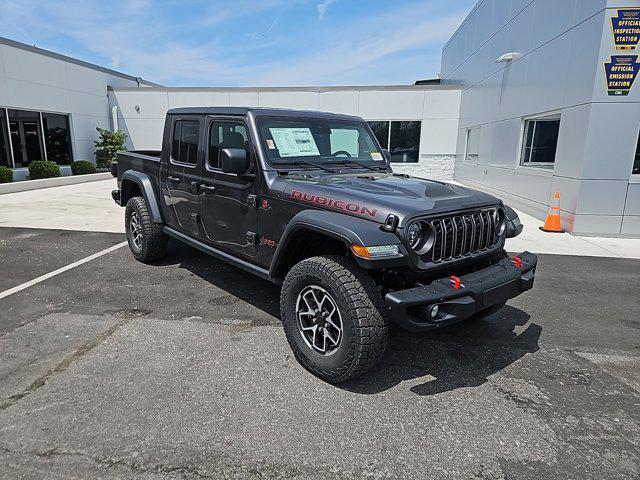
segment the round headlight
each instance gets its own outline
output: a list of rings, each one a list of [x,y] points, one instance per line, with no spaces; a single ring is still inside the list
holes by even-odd
[[[504,211],[500,209],[495,210],[493,215],[494,219],[494,222],[496,226],[496,232],[498,236],[502,236],[505,231],[506,227],[506,223]]]
[[[418,249],[421,243],[423,236],[423,230],[422,226],[420,222],[415,222],[409,226],[407,233],[409,245],[414,251]]]
[[[410,246],[413,251],[419,255],[424,255],[432,248],[435,237],[433,230],[428,222],[422,222],[418,221],[410,225],[407,231],[407,234]]]

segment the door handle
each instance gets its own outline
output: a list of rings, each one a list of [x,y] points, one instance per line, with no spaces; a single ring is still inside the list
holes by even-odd
[[[202,184],[200,186],[200,190],[206,195],[207,193],[211,193],[215,192],[216,187],[212,185]]]
[[[180,183],[181,180],[180,177],[174,176],[168,176],[166,180],[172,183]]]

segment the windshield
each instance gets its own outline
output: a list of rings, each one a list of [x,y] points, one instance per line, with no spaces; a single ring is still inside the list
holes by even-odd
[[[270,164],[277,165],[313,162],[318,164],[331,163],[345,163],[349,161],[362,162],[374,162],[384,167],[384,157],[377,142],[364,122],[314,118],[259,117],[257,123],[261,138],[262,147]]]

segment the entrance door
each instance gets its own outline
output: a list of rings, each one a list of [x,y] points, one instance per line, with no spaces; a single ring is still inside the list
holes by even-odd
[[[14,159],[16,168],[23,167],[27,167],[30,162],[36,160],[44,160],[42,144],[42,137],[39,114],[35,112],[9,110],[9,127],[11,138]]]
[[[166,201],[174,210],[178,227],[195,236],[200,236],[199,200],[199,176],[200,172],[199,163],[201,156],[198,149],[200,136],[201,122],[197,117],[175,117],[172,127],[171,148],[167,167],[162,169],[162,180],[170,196]]]
[[[202,170],[201,201],[202,227],[207,239],[215,243],[218,248],[240,254],[249,258],[254,257],[256,253],[256,242],[255,235],[257,223],[255,180],[254,176],[240,176],[222,172],[220,162],[220,151],[225,148],[244,148],[248,153],[252,151],[246,125],[243,121],[231,118],[212,118],[209,123],[207,133],[207,142],[206,163]]]

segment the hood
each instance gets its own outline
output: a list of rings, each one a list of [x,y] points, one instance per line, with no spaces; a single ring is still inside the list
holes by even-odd
[[[471,209],[501,203],[498,199],[490,195],[461,186],[413,177],[409,177],[384,173],[369,172],[349,174],[303,175],[290,174],[282,196],[298,202],[311,204],[315,207],[338,211],[383,223],[390,213],[399,216],[401,226],[406,219],[416,216],[429,215],[458,210]]]

